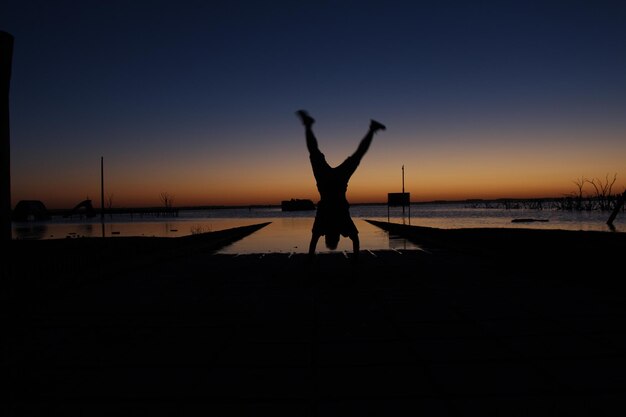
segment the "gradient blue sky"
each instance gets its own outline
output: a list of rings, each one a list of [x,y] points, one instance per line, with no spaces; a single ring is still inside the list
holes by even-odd
[[[158,205],[161,191],[173,196],[175,205],[218,204],[275,204],[287,198],[317,198],[301,127],[293,112],[304,107],[318,120],[315,127],[322,150],[331,164],[339,163],[356,148],[372,117],[388,125],[388,130],[379,134],[351,182],[348,196],[351,202],[385,201],[387,192],[400,191],[400,166],[406,166],[407,186],[414,201],[469,198],[557,196],[574,191],[577,177],[600,178],[617,173],[616,192],[626,188],[626,1],[499,1],[495,2],[345,1],[177,1],[4,1],[0,7],[0,29],[15,35],[11,92],[12,200],[39,199],[51,207],[69,207],[88,196],[99,204],[99,161],[105,156],[107,195],[112,195],[114,206]]]

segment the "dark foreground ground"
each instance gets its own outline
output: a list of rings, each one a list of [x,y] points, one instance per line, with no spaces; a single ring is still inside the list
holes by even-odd
[[[626,246],[625,234],[502,230],[439,231],[434,229],[393,226],[392,233],[407,235],[426,251],[365,251],[356,265],[342,253],[322,254],[311,264],[303,254],[213,255],[215,249],[255,230],[249,228],[177,240],[75,240],[57,243],[17,242],[11,249],[12,271],[4,278],[5,290],[3,379],[9,383],[2,412],[6,416],[115,416],[136,415],[209,416],[417,416],[622,416],[626,407],[626,298],[622,260]]]

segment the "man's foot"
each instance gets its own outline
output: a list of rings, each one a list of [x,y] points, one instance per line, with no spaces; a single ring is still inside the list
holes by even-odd
[[[296,113],[304,126],[310,126],[316,121],[304,110],[300,110],[296,112]]]
[[[386,128],[386,126],[372,119],[370,125],[370,130],[374,132],[375,132],[379,130],[385,130]]]

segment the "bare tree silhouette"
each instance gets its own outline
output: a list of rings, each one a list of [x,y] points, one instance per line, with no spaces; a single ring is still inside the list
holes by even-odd
[[[613,209],[611,208],[613,200],[612,196],[612,188],[615,183],[617,178],[617,174],[614,174],[612,181],[609,178],[609,174],[607,174],[604,182],[600,179],[596,178],[592,180],[588,181],[595,189],[595,199],[599,209],[604,211]]]
[[[584,177],[580,177],[573,181],[577,188],[577,193],[576,191],[574,195],[575,203],[575,207],[573,207],[577,210],[582,210],[583,208],[583,189],[588,180]]]
[[[172,196],[167,192],[161,192],[160,194],[160,198],[163,205],[168,210],[172,208],[173,202],[173,196]]]

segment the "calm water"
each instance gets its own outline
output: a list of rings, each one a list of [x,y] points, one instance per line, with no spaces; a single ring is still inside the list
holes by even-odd
[[[84,237],[101,237],[103,233],[106,237],[127,236],[144,236],[177,237],[200,232],[213,231],[270,221],[272,224],[227,248],[222,252],[234,253],[257,252],[306,252],[315,212],[283,212],[278,208],[193,210],[181,211],[179,217],[173,218],[118,215],[105,218],[104,230],[99,219],[55,218],[46,222],[13,223],[13,239],[50,239]],[[605,223],[610,213],[597,211],[587,212],[568,212],[551,210],[467,208],[462,204],[424,204],[411,206],[410,223],[414,225],[443,228],[474,228],[478,227],[515,228],[529,228],[610,231]],[[388,211],[386,205],[352,206],[351,212],[360,233],[362,249],[383,249],[414,246],[402,240],[390,239],[386,233],[361,219],[387,220]],[[615,224],[617,232],[626,232],[626,213],[622,212],[617,217]],[[388,213],[392,222],[402,222],[402,209],[393,207]],[[549,222],[527,223],[511,223],[514,218],[545,219]],[[342,238],[338,250],[351,250],[351,241]],[[322,238],[318,246],[319,250],[325,250]],[[404,221],[409,222],[407,209]]]

